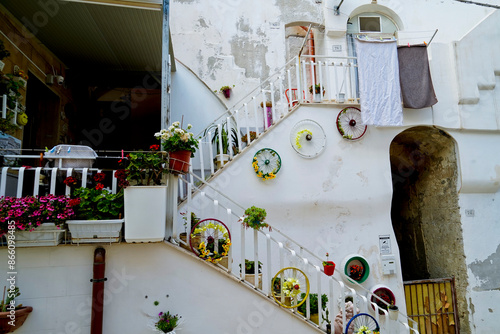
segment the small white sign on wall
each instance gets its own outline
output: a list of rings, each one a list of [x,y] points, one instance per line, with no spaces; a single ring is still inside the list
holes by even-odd
[[[379,235],[379,242],[380,254],[383,255],[392,254],[391,243],[390,239],[390,235]]]

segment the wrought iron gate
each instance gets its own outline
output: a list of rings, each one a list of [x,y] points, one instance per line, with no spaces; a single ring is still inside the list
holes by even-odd
[[[444,278],[442,279],[435,279],[412,281],[404,282],[407,315],[418,323],[418,329],[421,334],[459,334],[459,328],[456,302],[455,283],[454,278]]]

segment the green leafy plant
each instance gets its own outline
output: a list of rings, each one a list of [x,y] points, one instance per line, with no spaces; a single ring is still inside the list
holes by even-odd
[[[227,122],[224,122],[221,127],[221,134],[219,137],[219,132],[218,125],[214,124],[205,130],[205,134],[206,134],[213,129],[214,133],[211,141],[217,150],[217,154],[220,154],[220,147],[219,143],[220,143],[222,137],[222,154],[229,154],[229,133],[228,129]],[[233,145],[237,144],[238,142],[236,129],[231,126],[231,141]]]
[[[24,83],[21,81],[14,81],[14,74],[6,74],[5,77],[0,79],[0,95],[7,95],[7,107],[13,110],[16,106],[16,101],[19,105],[23,97],[19,90],[24,87]]]
[[[317,314],[318,312],[318,294],[312,293],[310,293],[308,297],[309,298],[310,306],[310,314]],[[328,298],[326,294],[322,294],[321,299],[321,306],[324,311],[325,311],[328,300]],[[302,313],[302,314],[306,314],[306,304],[308,303],[304,303],[298,307],[298,311]],[[302,301],[305,297],[305,293],[302,293],[301,296],[300,300]]]
[[[85,188],[77,188],[72,195],[79,199],[79,203],[74,206],[75,213],[77,219],[96,220],[116,219],[123,215],[124,202],[122,190],[114,194],[105,189]]]
[[[6,291],[6,287],[4,286],[3,298],[0,302],[0,312],[7,312],[7,307],[11,304],[15,305],[15,309],[18,309],[22,307],[22,304],[20,304],[16,305],[14,301],[16,297],[20,296],[19,288],[18,287],[14,287],[14,289],[10,289]]]
[[[224,85],[226,86],[222,86],[219,90],[220,92],[224,92],[225,91],[230,90],[236,86],[234,85],[232,85],[232,87],[228,85]]]
[[[328,261],[329,253],[326,253],[326,256],[327,260],[322,262],[323,266],[332,266],[336,265],[331,261]]]
[[[245,274],[255,274],[255,262],[247,259],[245,259]],[[262,271],[262,264],[259,260],[258,271],[260,274]],[[241,272],[241,263],[239,266]]]
[[[194,227],[200,220],[192,210],[191,215],[191,226],[190,230],[192,230]],[[184,221],[183,225],[186,233],[187,233],[187,227],[188,221],[187,212],[182,212],[180,213],[182,217],[182,218]]]
[[[10,56],[10,54],[9,50],[5,49],[4,43],[1,39],[0,41],[0,61],[4,59],[5,58]]]
[[[180,122],[175,122],[166,129],[163,129],[159,132],[155,133],[155,137],[163,142],[162,143],[163,149],[168,152],[172,152],[185,150],[191,152],[191,157],[194,157],[194,152],[198,149],[198,145],[199,141],[194,137],[193,133],[186,131],[191,129],[193,125],[189,124],[185,130],[181,128]]]
[[[247,228],[259,229],[268,227],[270,231],[272,227],[265,222],[264,221],[267,215],[265,209],[260,208],[253,206],[245,210],[245,216],[243,217],[242,224]]]
[[[162,312],[160,312],[158,316],[159,318],[157,322],[155,323],[155,327],[160,331],[164,333],[167,333],[173,331],[177,326],[182,316],[177,315],[179,314],[171,315],[168,310],[166,313]]]
[[[132,152],[127,155],[126,161],[121,161],[129,164],[125,168],[127,181],[135,181],[137,185],[160,185],[164,174],[168,172],[168,159],[167,153],[159,150],[159,145],[150,145],[150,151],[144,151]]]
[[[121,218],[123,214],[124,200],[123,190],[121,188],[115,195],[106,189],[104,189],[104,182],[106,175],[103,173],[97,173],[92,177],[93,183],[93,187],[82,187],[74,189],[71,196],[72,198],[70,202],[73,207],[76,217],[76,219],[95,220],[101,220]],[[70,176],[65,179],[64,183],[71,188],[75,187],[78,181],[75,177]]]

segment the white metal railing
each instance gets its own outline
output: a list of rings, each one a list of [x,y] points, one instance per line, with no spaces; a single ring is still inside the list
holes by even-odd
[[[269,128],[274,126],[279,122],[299,104],[317,102],[321,103],[354,104],[360,103],[357,92],[357,66],[355,57],[343,57],[309,56],[293,57],[293,59],[263,82],[213,122],[197,136],[200,140],[199,148],[192,160],[192,167],[196,174],[203,179],[207,179],[243,150],[251,144],[252,138],[257,139],[263,135]],[[323,92],[317,100],[312,89],[317,83]]]
[[[48,194],[57,195],[70,195],[71,191],[70,187],[65,185],[62,188],[62,180],[58,180],[58,176],[66,178],[66,177],[73,176],[77,173],[81,175],[81,183],[80,187],[86,187],[90,175],[95,172],[104,172],[111,175],[108,179],[107,183],[111,192],[116,194],[117,188],[117,179],[113,176],[116,171],[93,168],[68,168],[46,167],[2,167],[0,177],[0,197],[4,196],[21,197],[30,195],[35,196]]]
[[[383,300],[362,286],[356,283],[345,284],[342,278],[342,269],[337,267],[335,276],[326,276],[323,271],[322,259],[274,227],[271,231],[247,229],[242,225],[240,219],[244,213],[243,207],[191,172],[188,178],[195,179],[205,187],[200,188],[185,179],[179,178],[180,182],[185,184],[187,189],[187,200],[179,206],[173,225],[173,237],[179,243],[189,247],[191,233],[187,233],[186,243],[177,236],[183,229],[182,211],[187,219],[187,226],[191,226],[191,212],[195,212],[196,216],[201,219],[219,219],[230,229],[232,245],[228,254],[227,268],[219,267],[225,269],[227,273],[236,277],[267,297],[272,298],[273,291],[271,281],[275,274],[281,269],[287,267],[295,267],[304,271],[309,278],[311,292],[318,295],[318,310],[314,312],[310,308],[309,300],[307,300],[305,318],[310,320],[310,313],[319,313],[319,322],[316,326],[322,329],[326,329],[326,324],[321,321],[324,312],[321,308],[321,295],[326,294],[328,298],[327,307],[332,323],[338,313],[342,311],[343,327],[344,334],[346,323],[345,298],[351,296],[355,305],[354,314],[361,313],[369,313],[373,315],[381,327],[381,332],[392,330],[396,333],[418,333],[418,326],[416,322],[409,318],[400,310],[398,320],[390,320],[387,311],[371,301],[371,296],[388,305]],[[262,261],[262,286],[256,278],[253,284],[246,280],[245,267],[245,259],[251,260],[256,264]],[[379,309],[386,316],[379,316]],[[293,308],[292,312],[297,314],[297,309]]]

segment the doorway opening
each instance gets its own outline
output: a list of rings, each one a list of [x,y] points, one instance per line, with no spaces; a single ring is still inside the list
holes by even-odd
[[[390,147],[390,156],[393,187],[393,194],[391,214],[392,222],[400,253],[403,281],[411,281],[455,277],[458,309],[461,324],[468,325],[467,302],[465,296],[467,284],[467,270],[464,256],[463,239],[458,201],[459,175],[456,146],[453,138],[443,131],[434,127],[419,126],[404,131],[394,138]]]

